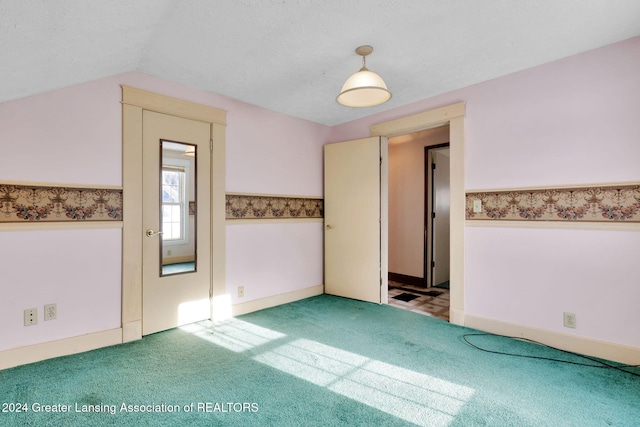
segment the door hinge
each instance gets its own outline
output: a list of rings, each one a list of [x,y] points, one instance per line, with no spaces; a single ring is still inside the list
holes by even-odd
[[[213,139],[210,139],[210,147],[209,145],[210,151],[213,151]]]
[[[382,165],[383,160],[381,156],[379,160],[380,163],[378,164]]]
[[[434,163],[432,163],[431,166],[434,171],[436,168],[436,164]]]
[[[431,218],[434,219],[436,218],[436,213],[434,212],[431,213]]]
[[[434,269],[435,267],[435,261],[432,261],[431,265]]]

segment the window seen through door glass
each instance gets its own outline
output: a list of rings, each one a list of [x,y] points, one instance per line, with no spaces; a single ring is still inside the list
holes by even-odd
[[[184,222],[185,218],[184,212],[185,190],[185,174],[184,170],[166,169],[163,168],[162,175],[162,229],[163,233],[162,236],[163,240],[182,240],[185,226]]]

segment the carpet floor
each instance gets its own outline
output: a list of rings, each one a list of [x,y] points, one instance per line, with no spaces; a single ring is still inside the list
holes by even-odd
[[[162,274],[165,275],[175,274],[194,271],[195,269],[195,262],[184,262],[186,263],[181,263],[165,265],[162,266]]]
[[[463,335],[476,332],[441,320],[392,307],[323,295],[217,322],[202,322],[151,335],[138,341],[0,371],[0,425],[15,426],[218,426],[499,426],[637,426],[640,419],[640,377],[614,369],[604,369],[483,352],[464,343]],[[474,344],[496,351],[559,359],[570,362],[592,363],[581,358],[527,342],[492,336],[469,336]],[[640,374],[636,367],[627,370]]]

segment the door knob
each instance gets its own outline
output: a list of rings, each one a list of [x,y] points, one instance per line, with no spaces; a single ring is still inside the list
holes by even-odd
[[[159,231],[157,232],[151,229],[147,229],[145,233],[146,236],[149,237],[154,237],[154,236],[163,234],[163,233]]]

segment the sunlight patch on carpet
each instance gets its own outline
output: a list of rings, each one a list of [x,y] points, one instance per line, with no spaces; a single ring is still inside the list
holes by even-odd
[[[184,326],[180,329],[235,352],[241,352],[251,349],[253,353],[259,352],[251,359],[291,375],[412,423],[437,427],[449,426],[456,415],[475,393],[474,389],[373,359],[308,339],[298,339],[278,345],[272,342],[288,337],[281,333],[233,318],[222,322],[206,321]],[[259,346],[269,344],[261,353]]]
[[[254,357],[255,360],[273,367],[287,373],[306,380],[323,387],[328,387],[335,382],[337,378],[350,374],[354,370],[365,364],[369,359],[365,357],[303,339],[299,339],[293,342],[283,345]]]
[[[427,420],[430,426],[448,426],[463,406],[475,394],[473,389],[349,352],[305,339],[299,339],[253,357],[255,360],[320,386],[407,421],[423,425]]]
[[[269,342],[287,336],[278,332],[235,319],[228,319],[230,320],[216,322],[204,321],[183,326],[180,329],[227,349],[238,353],[263,345]]]

